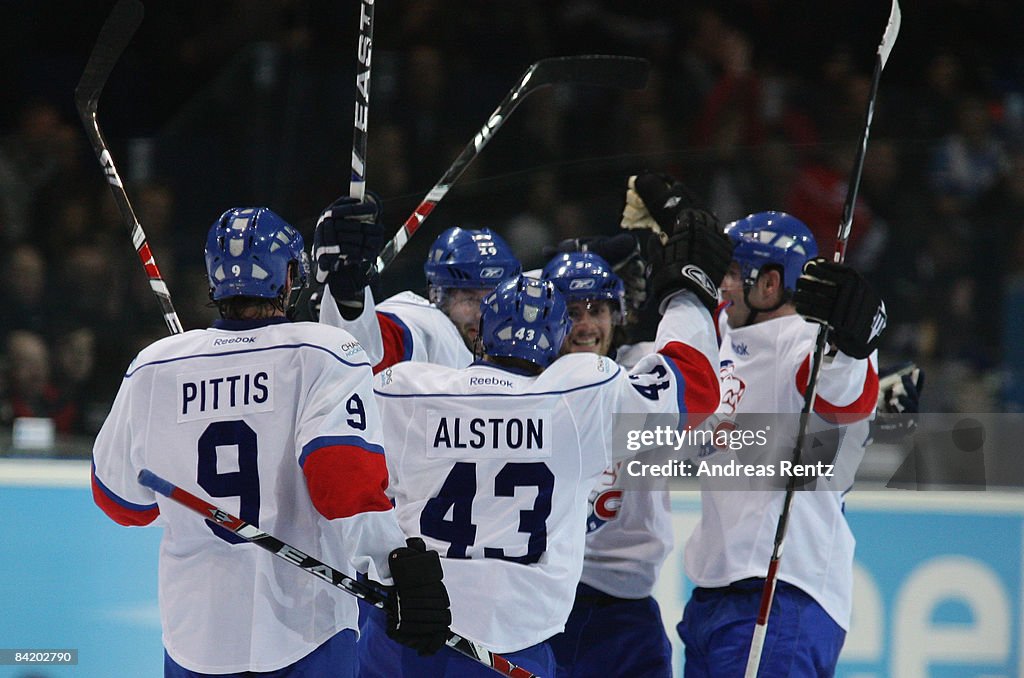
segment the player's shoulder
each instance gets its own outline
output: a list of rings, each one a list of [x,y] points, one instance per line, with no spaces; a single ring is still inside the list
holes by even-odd
[[[386,368],[376,375],[374,381],[374,389],[377,394],[386,397],[402,397],[412,395],[432,395],[453,391],[453,382],[457,380],[461,370],[443,365],[416,361],[403,361]]]
[[[420,295],[410,291],[402,291],[384,300],[377,304],[377,309],[383,311],[407,309],[429,309],[438,310],[430,301]]]
[[[160,338],[139,351],[132,363],[131,369],[136,369],[145,365],[164,362],[182,356],[192,355],[198,349],[205,344],[209,334],[209,330],[203,329],[194,329],[188,331]]]
[[[534,389],[540,392],[567,392],[582,389],[596,387],[613,379],[623,370],[612,358],[591,353],[572,353],[560,357],[544,370],[535,382]]]
[[[346,362],[367,363],[368,359],[362,345],[348,330],[322,323],[306,322],[298,322],[279,326],[283,334],[282,339],[286,340],[290,339],[294,341],[296,346],[316,350],[321,350],[334,357]]]
[[[645,357],[656,352],[656,344],[652,341],[645,341],[621,346],[616,351],[615,360],[619,365],[627,369],[631,368],[641,361]]]

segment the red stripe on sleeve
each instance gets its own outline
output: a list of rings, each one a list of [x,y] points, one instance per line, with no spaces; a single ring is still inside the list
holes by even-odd
[[[380,362],[373,367],[373,373],[376,374],[395,364],[409,359],[411,352],[411,345],[406,345],[410,338],[406,329],[388,315],[378,312],[377,317],[383,344],[384,356]]]
[[[719,303],[712,315],[714,328],[715,328],[717,344],[721,347],[722,341],[722,336],[720,323],[722,315],[731,302],[724,301]]]
[[[873,365],[869,359],[865,381],[860,396],[848,405],[842,406],[836,405],[828,401],[819,394],[815,396],[814,411],[820,415],[828,422],[840,424],[849,424],[860,420],[874,411],[877,405],[879,386],[878,375]],[[801,396],[805,395],[810,373],[810,356],[806,356],[795,376],[796,387]]]
[[[367,512],[392,510],[392,505],[385,492],[389,480],[384,455],[349,445],[337,445],[322,448],[313,452],[306,458],[302,467],[311,499],[317,510],[327,519],[344,518]]]
[[[113,495],[101,485],[93,473],[91,482],[93,499],[96,504],[107,516],[120,525],[132,527],[150,525],[159,515],[159,509],[156,505],[146,508],[135,508],[127,502]]]
[[[698,418],[690,417],[687,422],[690,427],[695,426],[717,409],[721,398],[719,377],[715,368],[703,353],[689,345],[679,342],[670,342],[658,352],[671,361],[682,375],[685,381],[682,386],[686,412],[692,415],[703,415]]]

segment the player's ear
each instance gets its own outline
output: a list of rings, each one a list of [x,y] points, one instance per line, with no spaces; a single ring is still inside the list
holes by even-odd
[[[757,283],[761,288],[766,297],[772,297],[783,294],[783,284],[782,273],[778,268],[772,267],[766,267],[758,274]]]

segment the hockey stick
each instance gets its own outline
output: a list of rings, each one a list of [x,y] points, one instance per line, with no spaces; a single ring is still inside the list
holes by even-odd
[[[222,510],[144,468],[138,475],[139,483],[202,515],[205,519],[230,531],[249,542],[298,567],[342,590],[355,596],[380,609],[384,609],[390,594],[375,582],[362,582],[339,571],[250,524]],[[538,678],[535,674],[510,662],[502,656],[491,652],[477,643],[451,632],[446,642],[448,647],[511,678]]]
[[[369,105],[374,7],[374,0],[362,0],[361,5],[359,34],[357,48],[356,100],[355,105],[350,193],[350,197],[361,201],[365,193],[366,174],[367,136]]]
[[[880,77],[900,29],[901,15],[898,0],[893,0],[888,21],[878,48],[871,83],[862,136],[849,183],[835,248],[834,261],[839,264],[844,261],[849,238],[852,228],[853,214],[864,162]],[[796,486],[796,477],[789,477],[782,509],[778,520],[771,558],[762,593],[759,611],[754,630],[744,678],[756,678],[766,636],[768,619],[774,595],[778,570],[782,556],[785,536]],[[818,331],[814,353],[811,360],[810,373],[805,391],[799,431],[793,453],[793,464],[799,463],[816,394],[817,380],[828,337],[828,325],[822,324]]]
[[[544,86],[559,84],[571,84],[610,87],[624,89],[641,89],[645,87],[650,67],[648,60],[634,57],[599,55],[582,55],[577,56],[546,58],[531,65],[473,138],[464,148],[449,168],[407,219],[391,241],[386,244],[376,262],[378,273],[390,264],[420,226],[520,103],[531,93]]]
[[[147,238],[134,212],[99,126],[97,116],[98,101],[103,88],[116,63],[141,23],[144,11],[142,3],[137,0],[120,0],[106,19],[75,91],[75,103],[88,137],[102,167],[124,223],[128,226],[138,256],[149,279],[149,285],[159,301],[167,327],[172,334],[182,333],[183,329],[173,306],[168,288],[161,275],[149,246]]]

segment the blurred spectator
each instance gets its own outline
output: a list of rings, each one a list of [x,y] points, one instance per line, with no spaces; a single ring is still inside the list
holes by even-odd
[[[9,297],[8,302],[0,306],[0,345],[5,341],[8,333],[14,330],[23,329],[44,335],[48,330],[48,321],[52,318],[53,310],[46,298],[48,271],[44,258],[36,247],[26,243],[14,245],[8,252],[3,264],[2,278]]]
[[[1002,145],[994,133],[992,119],[988,109],[982,99],[971,97],[959,103],[957,110],[957,126],[951,134],[945,137],[933,152],[929,168],[930,184],[943,206],[943,211],[963,213],[985,192],[996,184],[1007,167],[1007,159]]]
[[[56,361],[55,385],[63,400],[74,409],[76,416],[68,431],[76,434],[95,435],[102,424],[116,391],[111,384],[101,384],[96,375],[96,336],[94,331],[86,327],[78,327],[61,333],[56,340],[54,350]]]
[[[36,417],[53,419],[57,433],[64,434],[75,433],[79,414],[75,403],[68,400],[51,379],[51,357],[44,339],[38,334],[25,330],[16,330],[8,335],[6,344],[7,364],[7,392],[0,407],[0,419],[6,425],[10,425],[14,419],[22,417]]]

